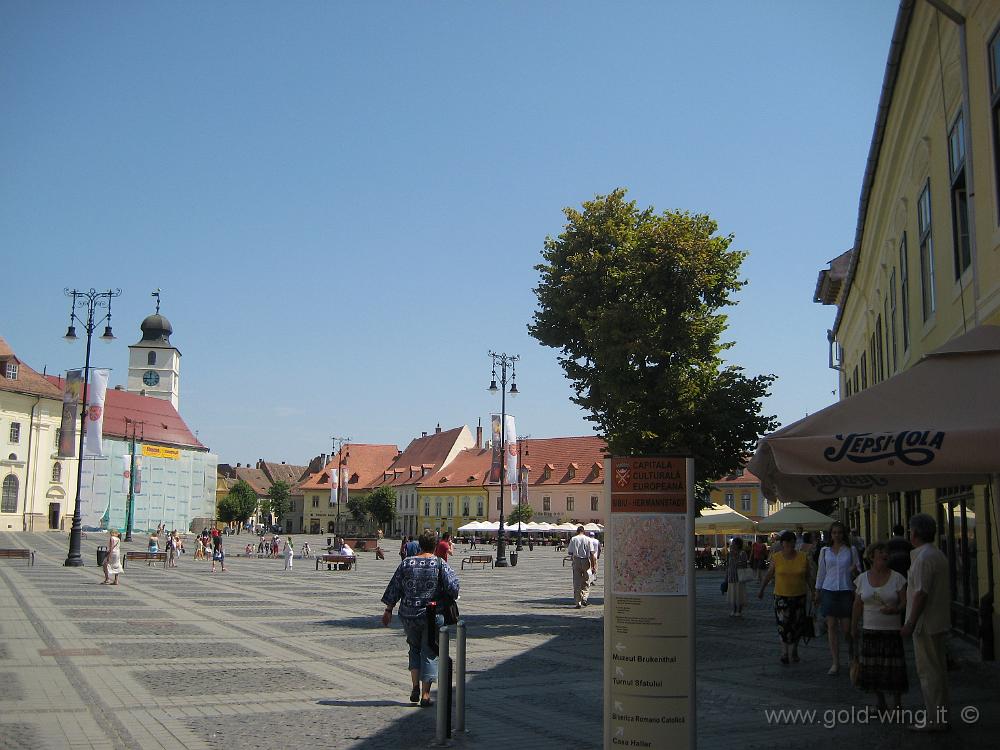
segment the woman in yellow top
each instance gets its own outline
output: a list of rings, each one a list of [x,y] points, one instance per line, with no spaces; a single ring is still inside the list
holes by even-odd
[[[809,576],[809,566],[807,556],[795,550],[796,537],[792,531],[784,531],[779,538],[781,550],[772,556],[772,564],[762,582],[757,598],[762,598],[768,583],[774,578],[775,612],[778,632],[782,642],[782,650],[781,663],[787,665],[790,661],[799,662],[798,647],[806,617],[806,598],[811,587]]]

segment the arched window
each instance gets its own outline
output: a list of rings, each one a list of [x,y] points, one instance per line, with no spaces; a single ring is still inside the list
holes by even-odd
[[[17,477],[10,473],[3,481],[2,490],[2,501],[0,501],[0,512],[7,513],[15,513],[17,510],[17,505],[18,489],[19,485]]]
[[[52,473],[52,478],[51,480],[53,483],[57,483],[61,482],[61,462],[57,462],[53,464]]]
[[[156,351],[150,351],[147,356],[147,366],[156,366]]]

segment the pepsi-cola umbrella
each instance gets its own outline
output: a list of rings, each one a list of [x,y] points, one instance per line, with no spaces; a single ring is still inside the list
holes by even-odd
[[[910,369],[762,438],[747,469],[760,479],[765,496],[785,501],[822,499],[989,482],[990,475],[1000,471],[1000,398],[997,387],[1000,382],[1000,326],[981,325],[929,353]]]

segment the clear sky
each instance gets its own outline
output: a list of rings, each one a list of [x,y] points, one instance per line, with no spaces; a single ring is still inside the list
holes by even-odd
[[[423,431],[484,422],[500,402],[485,391],[490,379],[489,349],[520,353],[518,401],[508,404],[521,432],[540,437],[591,433],[552,351],[527,335],[543,239],[563,228],[562,209],[622,186],[643,206],[709,213],[749,256],[742,271],[749,284],[730,313],[731,362],[779,377],[766,408],[787,424],[834,401],[835,373],[827,368],[826,335],[835,311],[811,302],[818,271],[853,243],[860,189],[897,5],[893,0],[656,2],[6,2],[0,3],[0,253],[4,281],[0,333],[29,366],[55,372],[82,365],[84,345],[62,342],[70,308],[63,287],[122,288],[113,308],[116,343],[95,345],[94,365],[113,367],[112,384],[126,382],[128,354],[158,287],[182,357],[180,412],[222,462],[305,461],[329,449],[331,435],[404,446]]]

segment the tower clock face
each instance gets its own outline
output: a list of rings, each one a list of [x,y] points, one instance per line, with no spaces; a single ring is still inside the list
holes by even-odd
[[[154,371],[147,371],[143,376],[142,381],[148,386],[155,386],[160,382],[160,377],[158,373]]]

